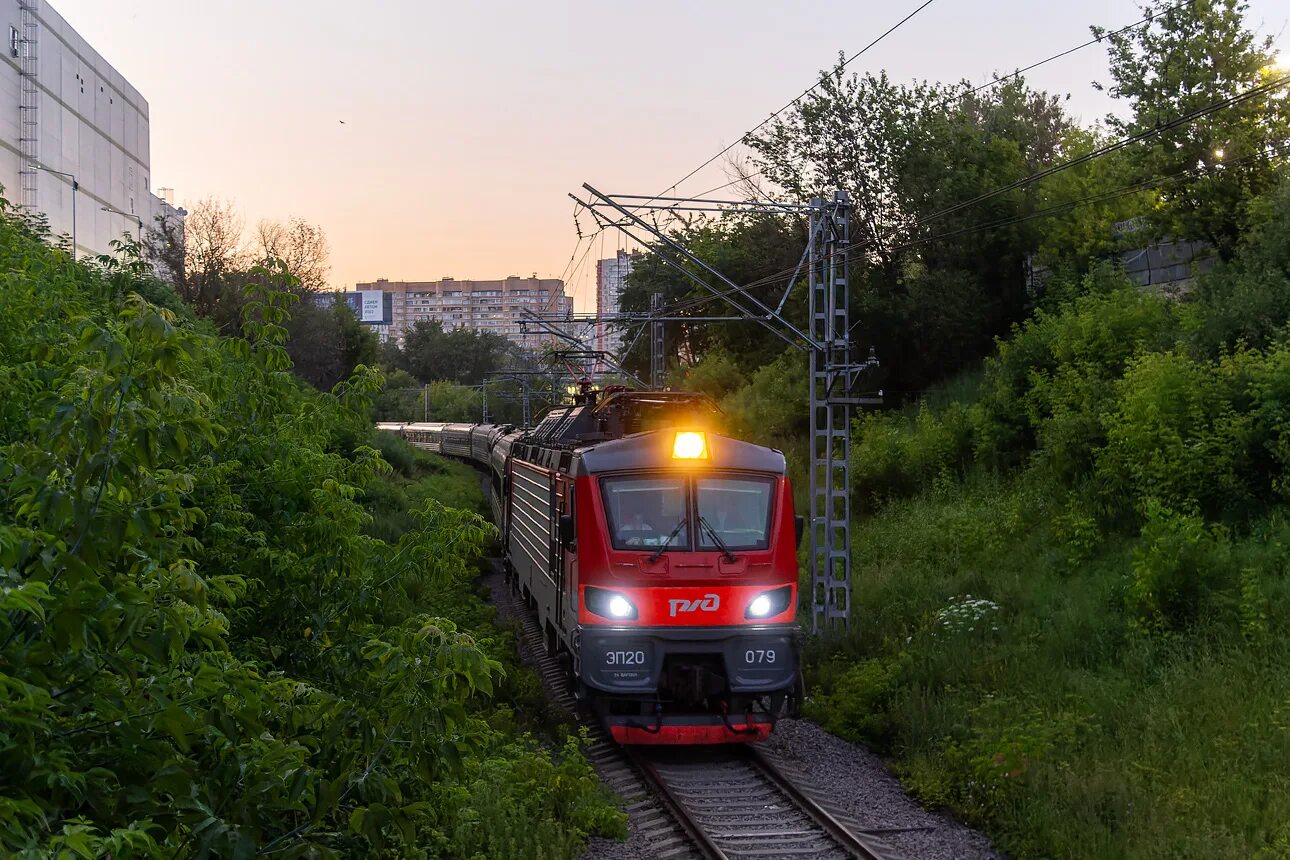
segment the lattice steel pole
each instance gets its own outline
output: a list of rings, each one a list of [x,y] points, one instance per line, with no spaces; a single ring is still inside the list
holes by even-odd
[[[665,374],[664,334],[663,321],[656,320],[651,323],[650,382],[651,388],[657,390],[661,388]],[[663,293],[656,292],[651,295],[651,315],[658,316],[663,306]]]
[[[848,194],[838,190],[830,204],[816,197],[810,205],[809,292],[809,316],[814,347],[810,357],[809,407],[810,413],[810,551],[813,633],[829,633],[848,628],[851,597],[849,469],[852,365],[849,338],[849,288],[847,276],[850,208]]]

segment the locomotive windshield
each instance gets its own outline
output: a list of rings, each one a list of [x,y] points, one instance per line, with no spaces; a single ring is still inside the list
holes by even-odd
[[[699,549],[762,550],[769,546],[770,517],[773,480],[766,477],[733,477],[696,478],[694,482],[697,505],[697,514],[711,531],[699,529]],[[715,532],[723,547],[712,537],[711,532]]]
[[[697,548],[691,543],[691,533],[698,535],[698,550],[763,550],[768,548],[774,479],[769,477],[726,475],[696,478],[623,476],[602,478],[600,482],[612,543],[615,549],[626,550],[646,548],[691,551]],[[703,520],[702,528],[696,527],[699,517]]]
[[[618,549],[629,549],[661,546],[672,535],[669,547],[684,548],[689,546],[687,503],[688,489],[686,480],[682,478],[615,477],[602,479],[601,485],[614,547]]]

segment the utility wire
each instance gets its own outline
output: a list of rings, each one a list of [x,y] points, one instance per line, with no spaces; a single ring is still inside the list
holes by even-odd
[[[1197,0],[1184,0],[1179,3],[1115,30],[1107,32],[1097,37],[1038,61],[1005,75],[995,77],[983,84],[951,95],[942,107],[947,107],[952,101],[990,89],[1033,70],[1119,35],[1152,22],[1158,18],[1165,16],[1184,7],[1194,4]],[[745,176],[741,176],[724,184],[696,196],[703,197],[709,194],[764,175],[764,169],[760,169]],[[656,199],[666,193],[665,191],[651,199]],[[774,119],[779,112],[769,118]]]
[[[818,81],[737,138],[670,186],[645,202],[649,203],[673,190],[738,145],[750,135],[757,131],[776,118],[822,84],[826,78],[822,76]],[[935,0],[927,0],[843,62],[838,68],[842,70],[855,60],[874,47],[930,5]]]

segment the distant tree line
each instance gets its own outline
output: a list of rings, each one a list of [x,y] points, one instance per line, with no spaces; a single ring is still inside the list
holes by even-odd
[[[330,269],[328,240],[322,228],[296,217],[286,222],[262,221],[249,232],[239,211],[227,201],[210,198],[196,202],[183,223],[161,219],[144,234],[143,253],[154,269],[199,316],[209,321],[222,335],[235,336],[240,333],[248,291],[271,282],[286,285],[296,298],[289,310],[286,347],[298,377],[326,392],[361,365],[380,365],[387,373],[386,391],[376,399],[377,416],[401,421],[425,417],[425,403],[432,403],[431,417],[442,420],[478,420],[483,413],[486,382],[491,390],[490,413],[502,420],[520,421],[519,383],[494,379],[497,372],[526,362],[520,347],[500,335],[468,329],[445,330],[440,322],[419,321],[401,342],[380,343],[372,329],[359,321],[345,303],[318,300],[327,287]],[[419,390],[431,385],[434,398]]]

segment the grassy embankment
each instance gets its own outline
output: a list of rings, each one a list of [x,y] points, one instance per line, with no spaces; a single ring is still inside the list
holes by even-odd
[[[1125,285],[1109,272],[1089,276],[1083,294],[1015,330],[985,367],[949,392],[904,414],[868,417],[857,425],[855,502],[863,511],[854,530],[856,634],[844,647],[814,656],[812,715],[832,731],[876,746],[923,801],[951,808],[1017,857],[1290,857],[1290,400],[1290,188],[1265,206],[1262,225],[1236,260],[1204,278],[1189,300],[1176,303]]]

